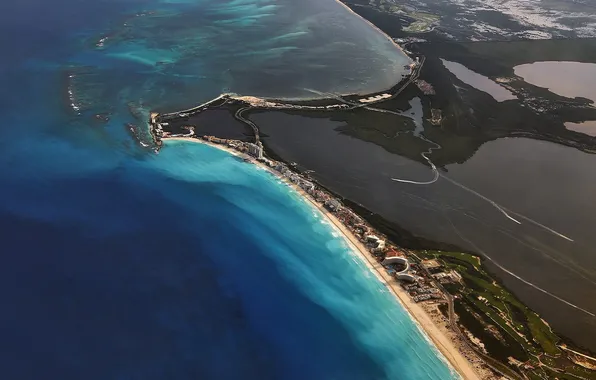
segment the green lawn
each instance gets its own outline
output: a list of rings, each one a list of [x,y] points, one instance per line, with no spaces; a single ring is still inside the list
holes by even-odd
[[[592,379],[596,379],[596,372],[584,369],[570,361],[557,346],[560,339],[538,315],[527,307],[510,292],[493,279],[484,268],[479,257],[471,254],[456,252],[447,252],[428,250],[422,250],[415,253],[422,259],[438,259],[444,266],[446,270],[454,269],[462,276],[465,286],[449,285],[449,291],[460,296],[462,301],[482,316],[483,322],[495,325],[503,336],[508,336],[511,344],[519,344],[528,355],[531,363],[536,369],[522,371],[531,379],[552,378],[557,377],[563,379],[582,377]],[[556,370],[540,366],[535,356],[545,354],[550,356],[542,355],[542,362]],[[561,373],[556,371],[565,371]]]

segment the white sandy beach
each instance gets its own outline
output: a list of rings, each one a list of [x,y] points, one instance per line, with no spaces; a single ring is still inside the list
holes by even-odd
[[[404,308],[408,311],[410,315],[422,330],[430,339],[441,353],[455,369],[464,379],[480,379],[471,364],[463,356],[453,344],[449,338],[442,333],[434,323],[426,312],[416,303],[411,298],[403,288],[398,284],[394,278],[390,276],[382,265],[372,258],[369,251],[333,214],[328,211],[321,205],[313,201],[303,190],[292,184],[295,189],[314,207],[318,209],[333,225],[337,231],[341,233],[354,252],[358,254],[362,260],[384,285],[388,287]]]
[[[466,359],[452,341],[432,320],[425,310],[419,305],[415,303],[407,293],[387,272],[383,266],[371,257],[369,252],[359,240],[331,213],[315,201],[299,187],[289,181],[267,166],[248,156],[222,145],[210,143],[201,139],[181,137],[163,139],[164,141],[171,140],[187,141],[209,145],[239,157],[248,158],[255,164],[281,179],[290,186],[326,218],[339,233],[343,236],[345,240],[362,261],[394,295],[398,301],[408,312],[424,333],[428,336],[435,346],[457,372],[465,379],[480,379],[472,364]]]

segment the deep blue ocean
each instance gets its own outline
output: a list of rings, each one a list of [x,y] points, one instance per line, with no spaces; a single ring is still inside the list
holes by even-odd
[[[384,88],[408,61],[365,25],[330,0],[278,1],[129,1],[26,0],[0,3],[0,79],[1,138],[0,143],[0,228],[2,240],[0,274],[0,379],[46,379],[447,379],[455,376],[406,313],[328,225],[294,193],[269,174],[213,148],[191,143],[167,143],[158,155],[138,145],[126,132],[125,123],[142,126],[148,110],[193,104],[227,90],[260,95],[299,97],[313,94],[308,89],[337,92]],[[343,59],[350,58],[330,74],[329,68]],[[107,115],[108,122],[97,119],[96,114]]]

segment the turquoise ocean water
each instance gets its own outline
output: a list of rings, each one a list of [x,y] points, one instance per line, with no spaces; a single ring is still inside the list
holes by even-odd
[[[150,109],[191,104],[218,94],[222,89],[266,95],[304,96],[304,89],[320,84],[319,91],[351,91],[360,86],[382,87],[387,60],[397,63],[399,54],[333,2],[183,1],[27,1],[0,4],[1,46],[6,54],[0,63],[2,132],[0,141],[2,261],[0,268],[0,333],[1,338],[0,377],[6,379],[401,379],[452,378],[453,374],[403,310],[317,213],[269,174],[213,148],[191,143],[168,143],[158,155],[137,145],[126,132],[126,122],[142,127]],[[316,81],[316,77],[292,75],[310,62],[313,72],[326,73],[327,81]],[[336,63],[340,53],[359,61],[326,71],[322,66]],[[266,61],[255,47],[261,44],[273,54]],[[354,78],[356,87],[342,88],[346,74]],[[322,46],[343,46],[327,57]],[[351,41],[338,31],[357,29]],[[323,14],[327,14],[327,31],[319,25]],[[101,112],[109,121],[94,117]]]
[[[223,270],[221,274],[231,293],[240,293],[249,305],[245,311],[258,330],[262,330],[276,346],[283,350],[286,343],[309,348],[307,353],[290,347],[288,354],[299,357],[291,366],[301,376],[320,378],[321,363],[335,363],[344,368],[325,373],[322,378],[386,378],[397,379],[434,378],[441,379],[454,377],[406,312],[319,212],[315,210],[295,192],[269,173],[217,149],[195,143],[167,142],[159,157],[142,165],[188,184],[188,189],[178,194],[180,206],[204,223],[227,227],[214,235],[222,235],[221,240],[212,239],[213,247],[206,250]],[[225,200],[226,206],[204,199],[196,202],[192,201],[204,186],[217,188],[217,196]],[[251,254],[226,238],[229,232],[252,242]],[[343,350],[346,345],[364,353],[367,360]],[[263,310],[271,310],[271,314],[262,314]],[[306,299],[309,305],[304,305],[302,299]],[[187,227],[193,231],[192,223]]]

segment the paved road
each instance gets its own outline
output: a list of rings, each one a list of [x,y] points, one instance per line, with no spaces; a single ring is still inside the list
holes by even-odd
[[[220,100],[224,101],[216,107],[219,107],[227,103],[230,97],[228,94],[223,94],[209,101],[197,106],[193,107],[189,109],[160,115],[160,117],[165,118],[176,117],[182,114],[187,114],[187,115],[196,113],[201,112]]]
[[[477,348],[474,344],[470,343],[467,337],[460,329],[456,321],[456,315],[454,309],[454,298],[438,281],[434,279],[429,271],[421,265],[419,265],[435,285],[438,288],[443,292],[448,302],[448,311],[449,327],[460,337],[462,341],[482,359],[484,363],[498,373],[510,379],[522,380],[525,378],[502,363],[485,354]],[[420,264],[421,259],[416,255],[410,251],[410,255],[414,256]]]
[[[253,107],[247,106],[249,107],[243,107],[237,110],[234,116],[236,119],[246,124],[253,129],[253,131],[255,138],[255,142],[256,144],[260,144],[260,138],[258,126],[253,122],[243,117],[242,114],[252,108]]]

